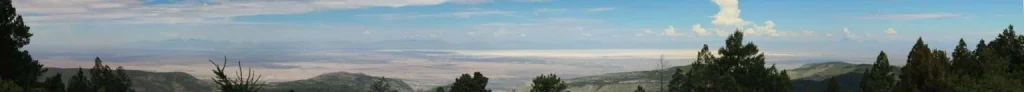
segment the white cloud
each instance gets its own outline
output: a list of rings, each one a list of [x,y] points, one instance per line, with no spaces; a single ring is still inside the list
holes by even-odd
[[[696,33],[700,36],[704,36],[708,34],[707,31],[709,29],[715,32],[719,36],[727,36],[732,33],[728,30],[735,29],[751,36],[759,36],[763,35],[768,36],[800,36],[807,33],[780,31],[775,29],[776,23],[770,20],[766,21],[761,25],[752,23],[741,18],[740,15],[740,11],[738,3],[738,0],[711,0],[719,7],[719,11],[713,16],[711,16],[712,20],[711,22],[712,26],[711,28],[702,28],[699,24],[695,24],[692,29]]]
[[[567,11],[567,9],[561,8],[540,8],[538,9],[533,10],[536,12],[562,12]]]
[[[692,28],[692,32],[693,30],[698,36],[703,37],[708,35],[708,33],[706,29],[702,28],[700,24],[694,24]]]
[[[586,11],[591,12],[600,12],[614,10],[617,8],[607,7],[601,7],[599,8],[592,8],[586,9]]]
[[[720,10],[717,14],[713,16],[712,24],[719,26],[741,27],[747,24],[749,24],[749,22],[744,20],[740,17],[740,10],[738,7],[738,0],[712,0],[714,3],[718,5]]]
[[[717,29],[713,29],[719,37],[723,37],[728,36],[733,33],[730,32],[725,30]]]
[[[165,4],[147,5],[146,2],[152,2],[149,0],[14,0],[14,6],[19,8],[19,13],[26,14],[32,14],[25,16],[28,21],[68,21],[91,20],[109,20],[132,21],[140,23],[201,23],[230,21],[231,17],[274,14],[291,14],[306,13],[321,10],[344,9],[352,9],[376,7],[398,7],[413,6],[436,5],[445,3],[454,2],[449,0],[223,0],[179,1],[172,3]]]
[[[680,36],[684,34],[676,32],[674,27],[670,25],[669,24],[668,28],[665,29],[664,32],[663,32],[660,34],[658,35],[667,36]]]
[[[775,23],[772,21],[770,20],[765,22],[765,26],[754,26],[755,30],[759,30],[764,31],[764,32],[770,34],[768,35],[777,36],[780,34],[774,29]]]
[[[963,17],[963,15],[962,14],[952,13],[945,13],[939,12],[941,13],[914,13],[894,14],[883,14],[871,15],[861,16],[857,18],[866,19],[873,19],[892,20],[912,20],[933,19],[941,19],[946,18]]]
[[[429,14],[417,13],[408,13],[392,14],[388,14],[366,15],[356,15],[359,16],[367,16],[378,17],[382,19],[388,20],[405,19],[431,18],[456,17],[454,18],[470,18],[476,16],[497,15],[505,15],[514,13],[516,13],[511,11],[491,10],[470,10],[466,11],[451,12],[441,13],[433,13]]]
[[[486,3],[493,2],[493,0],[451,0],[451,2],[458,4],[475,4]]]
[[[889,28],[884,32],[888,35],[893,36],[897,35],[897,32],[893,29],[895,28]]]

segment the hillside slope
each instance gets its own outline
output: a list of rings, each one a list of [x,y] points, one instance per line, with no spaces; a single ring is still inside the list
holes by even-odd
[[[267,87],[267,92],[286,92],[289,90],[294,90],[297,92],[370,92],[370,86],[380,78],[377,76],[372,76],[360,73],[335,72],[331,73],[322,74],[312,78],[301,80],[285,82],[271,83],[269,87]],[[388,78],[388,82],[393,90],[394,88],[399,92],[412,92],[413,90],[411,87],[400,79],[394,79]]]
[[[569,86],[569,90],[573,92],[627,92],[635,90],[637,86],[643,86],[648,91],[656,91],[660,90],[658,85],[660,85],[659,79],[667,81],[671,79],[671,75],[675,68],[685,71],[689,70],[690,66],[678,66],[669,69],[661,70],[638,71],[614,73],[579,77],[567,79],[566,82]],[[794,69],[786,70],[790,77],[795,91],[800,92],[807,90],[823,90],[825,86],[823,86],[826,82],[822,80],[835,76],[840,79],[840,86],[844,92],[856,92],[859,85],[860,79],[864,72],[872,66],[869,64],[854,64],[842,62],[826,62],[822,63],[806,64]],[[517,90],[529,90],[529,85],[515,89]],[[898,67],[893,69],[900,69]]]

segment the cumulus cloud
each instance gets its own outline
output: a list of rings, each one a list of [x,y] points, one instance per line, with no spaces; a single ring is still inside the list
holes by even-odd
[[[147,23],[202,23],[230,21],[231,17],[273,14],[289,14],[306,13],[321,10],[344,9],[354,9],[376,7],[395,7],[416,6],[435,5],[454,2],[450,0],[221,0],[199,1],[177,1],[170,3],[153,4],[151,0],[14,0],[14,6],[19,8],[18,12],[24,14],[31,14],[25,16],[28,21],[66,21],[89,20],[116,20]],[[466,2],[467,0],[454,0]],[[468,0],[470,1],[481,1],[479,0]]]
[[[667,36],[680,36],[684,34],[676,32],[674,27],[670,25],[669,24],[668,28],[665,29],[664,32],[663,32],[660,34],[658,35]]]
[[[747,28],[745,31],[746,34],[752,34],[756,36],[759,35],[777,36],[784,35],[784,33],[781,33],[775,30],[774,28],[775,24],[774,22],[769,20],[764,23],[766,25],[754,25],[750,28]]]
[[[780,31],[775,29],[776,23],[770,20],[766,21],[762,24],[757,24],[747,21],[740,17],[739,0],[711,0],[718,6],[719,10],[715,15],[711,16],[712,20],[711,22],[712,26],[711,28],[702,28],[699,24],[695,24],[692,29],[696,33],[700,36],[706,36],[708,31],[706,30],[710,30],[714,32],[719,36],[727,36],[731,33],[730,29],[736,29],[736,31],[741,31],[748,35],[755,36],[759,36],[763,35],[768,36],[800,36],[807,33]]]
[[[617,8],[607,7],[601,7],[599,8],[592,8],[586,9],[586,11],[591,12],[600,12],[614,10]]]
[[[941,19],[946,18],[963,17],[963,15],[962,14],[952,13],[947,13],[941,12],[939,13],[913,13],[893,14],[880,14],[872,15],[860,16],[857,18],[864,19],[873,19],[892,20],[912,20],[933,19]]]
[[[697,34],[697,36],[703,37],[708,35],[707,30],[703,28],[702,28],[700,24],[694,24],[692,28],[692,31]]]
[[[871,39],[872,35],[868,34],[859,35],[854,33],[855,32],[850,31],[850,29],[848,28],[843,28],[842,33],[843,33],[842,37],[844,37],[840,40],[845,41],[854,41],[858,42]],[[829,35],[831,35],[830,33]]]
[[[711,18],[713,18],[712,23],[713,24],[717,26],[727,26],[740,27],[750,23],[750,22],[746,21],[741,18],[740,17],[740,10],[738,7],[738,0],[712,0],[715,4],[719,6],[720,11]]]
[[[888,28],[885,32],[886,34],[892,36],[894,36],[898,33],[893,29],[895,28]]]

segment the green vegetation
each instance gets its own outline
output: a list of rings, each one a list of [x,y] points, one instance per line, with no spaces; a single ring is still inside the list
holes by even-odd
[[[951,59],[946,55],[945,51],[939,50],[932,50],[919,38],[908,55],[907,63],[901,70],[902,74],[899,75],[899,79],[895,86],[888,86],[881,79],[888,81],[887,77],[878,77],[879,74],[869,73],[861,83],[871,83],[860,85],[867,92],[878,92],[886,90],[866,90],[869,89],[881,89],[892,87],[893,91],[908,92],[1009,92],[1024,91],[1024,88],[1020,88],[1024,82],[1024,79],[1015,76],[1024,75],[1024,67],[1021,66],[1024,59],[1021,52],[1024,51],[1024,39],[1024,35],[1016,35],[1011,24],[994,40],[986,44],[984,40],[980,41],[973,51],[966,48],[966,43],[961,39],[955,48]],[[887,65],[887,62],[876,62],[876,66]],[[885,55],[879,55],[880,59]]]
[[[371,85],[371,91],[369,92],[399,92],[396,90],[392,89],[390,83],[388,83],[387,78],[381,77],[379,79]]]
[[[533,79],[533,84],[531,89],[530,92],[569,92],[565,90],[569,87],[565,84],[565,82],[560,79],[557,75],[553,74],[548,74],[550,75],[542,75],[537,77]]]
[[[779,71],[773,66],[765,68],[763,53],[759,52],[757,46],[751,43],[747,44],[743,44],[743,33],[738,31],[727,38],[725,46],[718,50],[718,57],[710,53],[706,44],[698,53],[697,60],[691,65],[692,69],[684,75],[679,75],[681,70],[678,70],[669,85],[672,92],[708,92],[719,91],[734,92],[757,91],[786,92],[791,91],[791,86],[788,75],[785,71]]]
[[[238,63],[239,69],[236,73],[235,79],[228,78],[224,71],[227,66],[228,59],[225,56],[223,63],[219,65],[211,60],[208,61],[215,66],[213,73],[217,76],[212,80],[219,86],[219,90],[223,92],[261,92],[263,89],[265,83],[260,82],[261,75],[255,75],[251,69],[248,70],[248,73],[243,74],[243,70],[241,66],[242,66],[240,60]]]
[[[30,27],[24,24],[24,21],[13,6],[11,0],[0,0],[0,26],[0,50],[0,81],[9,81],[14,83],[4,87],[17,87],[21,89],[18,91],[27,91],[41,87],[42,86],[36,86],[43,84],[36,81],[42,73],[46,71],[38,61],[32,58],[28,51],[24,50],[23,47],[29,44],[30,38],[34,35],[29,32]],[[6,89],[16,89],[14,88],[3,88]]]
[[[895,84],[896,80],[895,78],[895,74],[892,70],[893,67],[889,65],[888,60],[886,53],[882,50],[877,57],[876,61],[871,68],[867,70],[861,78],[860,85],[860,90],[863,92],[890,92]]]
[[[967,43],[961,38],[950,56],[946,51],[931,48],[919,37],[908,53],[907,64],[902,67],[891,67],[886,52],[880,52],[874,64],[860,75],[856,73],[834,73],[829,75],[826,92],[841,92],[843,78],[849,76],[859,76],[859,90],[865,92],[1024,92],[1024,65],[1024,35],[1017,35],[1011,24],[991,42],[979,41],[974,50],[967,48]],[[744,43],[742,32],[737,31],[727,38],[724,45],[715,53],[711,52],[706,44],[701,49],[692,65],[688,67],[678,67],[667,70],[661,70],[619,74],[636,74],[628,78],[652,78],[666,76],[671,76],[668,86],[669,92],[788,92],[794,89],[787,71],[777,69],[773,66],[766,67],[764,54],[752,43]],[[40,82],[38,78],[48,71],[24,49],[33,35],[13,6],[11,0],[0,0],[0,31],[0,59],[0,92],[134,92],[132,78],[123,67],[111,68],[98,57],[94,59],[95,65],[87,71],[81,68],[67,80],[59,73]],[[233,78],[224,73],[228,62],[226,56],[221,65],[209,60],[216,67],[212,72],[217,76],[212,79],[221,92],[262,92],[267,84],[260,80],[261,76],[257,75],[250,68],[247,72],[240,67]],[[472,76],[464,73],[452,83],[450,88],[439,87],[432,90],[436,92],[491,92],[486,88],[489,79],[479,72],[475,72]],[[531,92],[566,92],[570,85],[554,74],[537,76],[533,81]],[[404,91],[394,85],[409,86],[400,82],[381,77],[376,79],[369,87],[346,85],[341,89],[377,92],[395,92]],[[837,70],[857,71],[858,65],[850,65]],[[647,92],[641,85],[637,85],[635,92]],[[365,79],[360,74],[351,79]],[[611,83],[605,82],[585,81],[585,83]],[[804,85],[805,91],[812,91],[808,85]],[[671,75],[657,72],[673,72]],[[803,78],[806,74],[795,74]],[[655,74],[655,76],[646,76],[646,74]],[[345,75],[327,75],[333,77]],[[288,92],[295,92],[291,88]],[[281,85],[292,85],[285,83]]]
[[[62,76],[61,74],[57,74],[57,75],[47,78],[44,83],[45,85],[45,89],[50,92],[65,92],[65,84],[61,78]]]
[[[451,89],[447,92],[491,92],[491,90],[486,89],[486,86],[488,82],[488,78],[484,76],[479,72],[475,72],[472,77],[468,74],[464,74],[455,80],[455,83],[453,83]]]

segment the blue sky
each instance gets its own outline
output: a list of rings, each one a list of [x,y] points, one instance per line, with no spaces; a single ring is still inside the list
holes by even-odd
[[[27,47],[37,59],[49,67],[71,68],[91,65],[94,57],[101,57],[110,64],[141,70],[186,72],[203,78],[210,77],[206,60],[226,57],[247,62],[271,80],[298,80],[324,73],[340,71],[356,72],[407,79],[424,89],[447,83],[456,75],[480,70],[506,87],[515,87],[539,74],[556,73],[560,75],[579,76],[625,71],[650,70],[661,55],[667,55],[671,65],[687,65],[702,44],[708,44],[714,49],[724,43],[724,36],[738,30],[745,32],[745,40],[756,44],[767,56],[766,62],[786,69],[796,67],[801,64],[836,61],[855,63],[871,63],[880,50],[886,51],[893,65],[903,65],[906,55],[916,38],[921,37],[934,49],[951,50],[958,39],[964,38],[971,47],[981,39],[992,39],[1010,24],[1024,25],[1024,1],[1020,0],[14,0],[14,5],[33,29],[32,44]],[[351,50],[363,47],[374,48],[381,51]],[[393,49],[414,49],[406,51]]]
[[[29,22],[37,36],[33,38],[35,44],[74,45],[91,45],[121,43],[148,40],[181,39],[196,39],[243,42],[310,41],[379,41],[412,39],[454,42],[488,42],[521,41],[564,43],[587,41],[610,43],[639,42],[686,42],[703,43],[720,41],[723,34],[731,33],[737,29],[746,32],[753,41],[803,43],[795,45],[840,43],[845,41],[858,42],[870,41],[887,42],[906,42],[920,36],[932,41],[954,41],[960,37],[972,41],[984,38],[992,38],[996,33],[1010,24],[1024,24],[1024,2],[1017,0],[832,0],[817,1],[795,0],[742,0],[650,0],[638,1],[616,0],[282,0],[83,0],[75,1],[15,0],[15,5]]]

